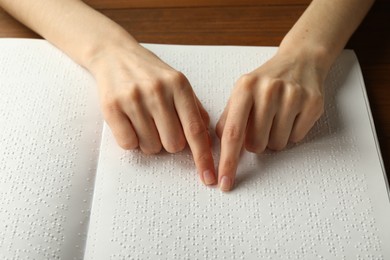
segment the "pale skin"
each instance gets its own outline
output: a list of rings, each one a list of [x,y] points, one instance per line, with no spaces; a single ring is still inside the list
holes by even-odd
[[[282,41],[276,54],[268,62],[237,80],[227,105],[216,126],[216,131],[221,140],[221,156],[217,173],[214,166],[208,130],[209,116],[198,99],[185,75],[175,70],[139,44],[128,32],[106,17],[78,0],[0,0],[0,6],[22,22],[64,51],[74,60],[90,71],[97,81],[103,114],[115,137],[118,144],[125,149],[140,149],[147,154],[159,153],[162,148],[172,153],[180,152],[188,144],[192,152],[195,164],[201,180],[206,185],[219,184],[221,191],[230,191],[233,187],[240,154],[243,147],[250,152],[261,153],[267,148],[274,150],[281,150],[290,142],[298,142],[302,140],[322,114],[324,105],[323,92],[323,83],[331,66],[372,5],[375,0],[314,0]]]

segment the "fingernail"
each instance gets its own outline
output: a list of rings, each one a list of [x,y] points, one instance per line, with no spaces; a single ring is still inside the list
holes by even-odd
[[[213,173],[209,170],[207,170],[203,172],[203,178],[206,185],[210,185],[215,183],[215,177]]]
[[[221,178],[220,189],[223,191],[229,191],[231,188],[231,180],[228,176],[224,176]]]

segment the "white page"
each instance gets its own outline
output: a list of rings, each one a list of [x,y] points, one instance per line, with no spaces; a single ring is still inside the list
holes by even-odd
[[[94,80],[87,72],[54,47],[42,40],[0,39],[0,259],[83,259],[84,249],[92,194],[102,127],[102,121],[99,110]]]
[[[326,82],[326,112],[309,134],[304,142],[277,153],[268,153],[258,156],[247,153],[241,158],[235,189],[229,193],[222,193],[217,188],[204,187],[199,181],[189,150],[173,155],[166,153],[155,156],[146,156],[136,151],[125,152],[117,146],[108,127],[104,128],[85,259],[390,259],[390,206],[384,172],[378,152],[366,105],[364,85],[358,63],[353,51],[345,51],[338,60]],[[240,75],[257,67],[275,52],[276,48],[246,47],[206,47],[146,45],[164,60],[187,75],[200,99],[210,113],[213,127],[230,94],[230,90]],[[214,135],[214,156],[219,161],[218,142]]]

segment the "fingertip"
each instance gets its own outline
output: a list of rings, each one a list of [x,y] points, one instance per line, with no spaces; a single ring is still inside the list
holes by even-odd
[[[237,160],[239,159],[221,159],[219,169],[219,173],[218,175],[219,179],[218,181],[220,190],[225,192],[229,191],[233,188],[234,184],[234,179],[236,174],[237,166]]]
[[[305,135],[300,135],[292,134],[289,139],[290,142],[296,144],[302,141]]]
[[[219,185],[220,190],[224,192],[229,192],[233,187],[233,179],[229,176],[225,175],[220,178]]]
[[[209,170],[210,169],[206,170],[202,173],[202,177],[201,178],[204,184],[210,186],[208,185],[212,185],[216,184],[216,180],[215,171]]]
[[[203,153],[199,155],[193,154],[196,166],[197,166],[198,173],[201,180],[205,185],[213,185],[217,183],[216,171],[214,165],[214,161],[211,150],[210,146],[209,149],[204,151]]]
[[[138,146],[138,139],[136,138],[126,138],[126,140],[120,139],[122,140],[117,140],[118,145],[125,150],[132,150],[137,148]]]

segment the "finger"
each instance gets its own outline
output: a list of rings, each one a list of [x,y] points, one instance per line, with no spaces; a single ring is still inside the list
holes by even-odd
[[[153,116],[160,138],[161,142],[163,146],[168,152],[173,153],[179,152],[185,148],[186,142],[184,134],[178,116],[174,107],[172,103],[164,102],[164,104],[160,103],[157,108]]]
[[[217,135],[221,140],[222,136],[223,129],[224,127],[226,122],[226,118],[229,110],[229,100],[227,104],[225,107],[223,112],[218,121],[216,125],[216,133]]]
[[[143,103],[133,103],[123,107],[126,113],[129,117],[131,121],[138,138],[139,146],[143,153],[148,154],[155,154],[161,151],[162,146],[158,132],[154,122],[150,114],[146,112]]]
[[[187,81],[182,81],[183,85],[176,88],[174,92],[174,101],[176,109],[184,131],[185,136],[192,152],[201,181],[207,185],[214,184],[216,180],[215,173],[214,163],[211,150],[209,143],[209,135],[200,113],[198,106],[191,87]]]
[[[200,101],[196,95],[194,95],[195,99],[196,99],[197,105],[199,109],[200,113],[204,123],[205,123],[206,128],[208,128],[210,123],[210,118],[207,112]]]
[[[208,132],[209,130],[210,120],[210,118],[207,112],[200,101],[199,100],[195,94],[194,95],[194,96],[196,100],[202,118]],[[212,142],[209,131],[208,133],[209,141],[210,148],[211,146],[212,148]]]
[[[314,101],[310,106],[310,104],[305,106],[303,110],[297,117],[294,123],[292,131],[290,137],[290,141],[296,143],[302,140],[307,134],[321,116],[323,113],[323,102],[322,98],[318,98],[318,101]]]
[[[249,114],[253,105],[253,101],[250,93],[244,91],[240,93],[233,93],[232,97],[235,96],[240,95],[239,97],[231,100],[228,112],[222,134],[221,143],[221,156],[219,166],[219,179],[220,189],[223,191],[229,191],[233,186],[241,149],[243,145]]]
[[[245,140],[245,148],[249,151],[255,153],[260,153],[264,151],[268,144],[269,137],[274,116],[275,116],[277,104],[274,97],[271,97],[271,99],[268,99],[260,97],[262,99],[255,102],[249,117],[247,130]]]
[[[115,139],[119,146],[126,150],[134,149],[138,147],[138,139],[136,134],[127,115],[119,111],[113,112],[106,113],[105,117],[106,121],[110,128]]]
[[[280,111],[275,117],[272,125],[269,139],[268,143],[268,147],[272,150],[279,151],[283,149],[287,145],[291,132],[296,115],[295,113],[293,114],[289,114],[288,112],[284,111]]]
[[[295,119],[300,109],[301,105],[301,99],[302,95],[298,85],[297,86],[290,84],[286,86],[286,87],[281,99],[280,106],[279,110],[277,111],[272,124],[270,135],[268,143],[268,148],[275,150],[280,150],[284,148],[287,144],[292,130]]]

